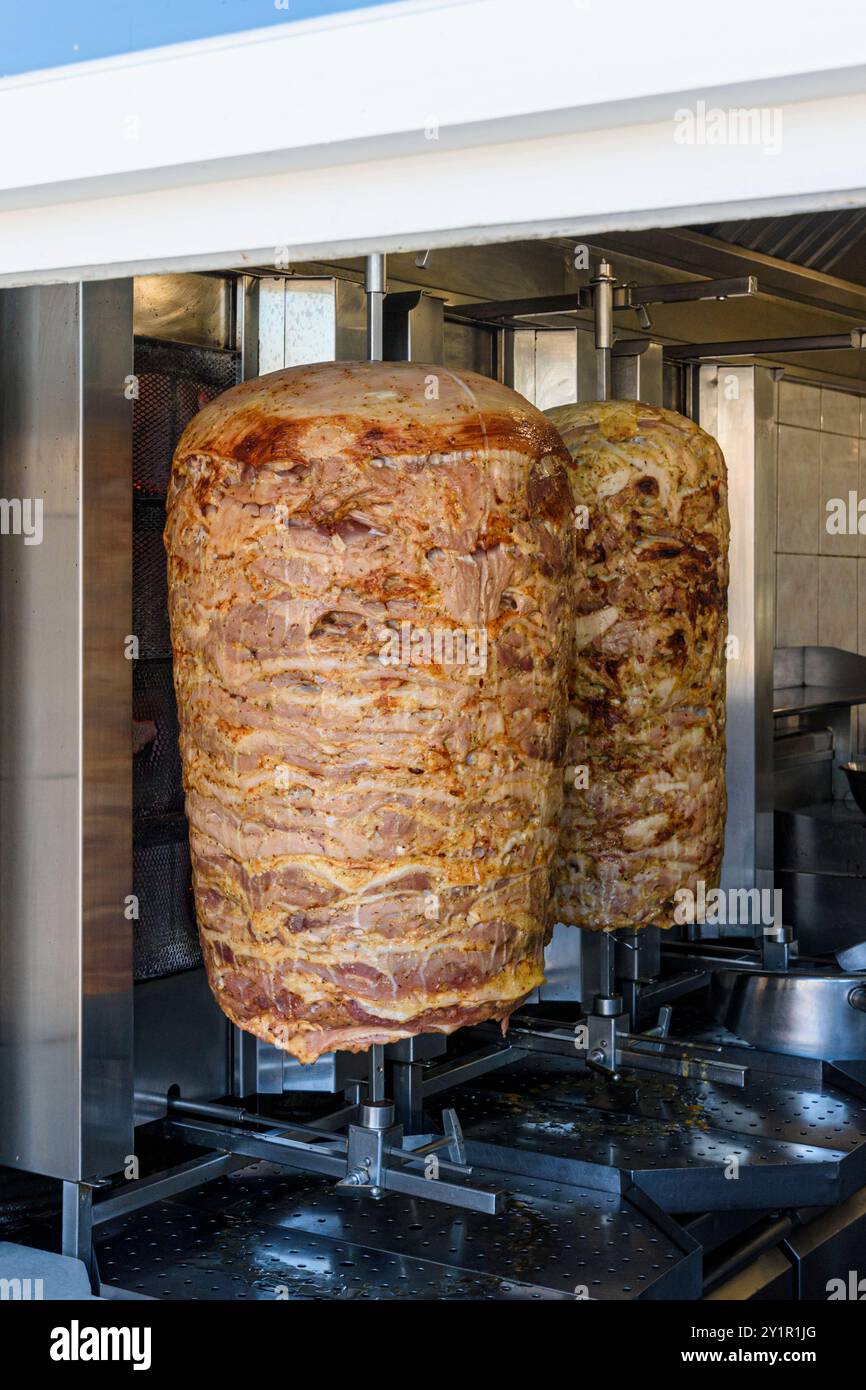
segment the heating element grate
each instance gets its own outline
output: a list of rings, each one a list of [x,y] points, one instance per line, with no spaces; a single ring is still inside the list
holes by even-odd
[[[134,973],[136,981],[158,978],[202,965],[193,898],[187,823],[184,817],[177,711],[172,679],[170,632],[167,601],[167,562],[163,539],[165,504],[173,451],[184,428],[202,406],[240,379],[238,354],[136,338],[134,364],[139,393],[133,404],[133,631],[140,643],[134,672],[133,717],[134,888],[140,911],[134,926]]]
[[[133,772],[133,803],[136,816],[149,817],[182,814],[184,810],[178,720],[170,661],[140,661],[135,664],[133,684],[134,751]]]
[[[133,510],[133,631],[139,642],[138,658],[151,659],[157,658],[171,659],[171,652],[167,582],[167,560],[163,538],[165,522],[165,507],[159,500],[146,500],[136,497]]]
[[[135,364],[138,394],[133,403],[133,485],[137,496],[164,498],[167,492],[173,451],[185,427],[203,406],[238,380],[238,359],[235,353],[160,343],[138,338],[135,347]]]
[[[183,816],[139,821],[135,831],[133,857],[134,892],[137,899],[139,916],[134,925],[134,977],[137,982],[161,977],[197,967],[202,963],[194,906],[187,824]]]

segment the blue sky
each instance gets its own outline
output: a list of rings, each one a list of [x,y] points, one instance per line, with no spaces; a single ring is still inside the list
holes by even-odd
[[[332,13],[367,8],[386,0],[287,0],[288,8],[278,8],[274,0],[0,0],[0,77],[151,48],[186,41],[286,23]]]

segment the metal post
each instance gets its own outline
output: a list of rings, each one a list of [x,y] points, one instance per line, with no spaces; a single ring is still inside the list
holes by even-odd
[[[384,254],[376,253],[366,257],[365,288],[367,299],[367,357],[369,361],[383,361],[383,307],[386,279],[386,258]]]
[[[93,1247],[93,1232],[92,1187],[84,1183],[64,1181],[62,1191],[62,1227],[61,1248],[62,1254],[82,1261],[87,1270],[93,1292],[98,1293],[98,1278]]]
[[[615,961],[615,936],[610,930],[596,930],[580,928],[581,954],[581,1001],[585,1009],[589,1009],[595,995],[612,995],[615,991],[616,984]]]
[[[369,1060],[369,1090],[368,1101],[373,1102],[382,1102],[385,1098],[384,1045],[374,1045],[370,1047]]]
[[[615,277],[611,265],[606,261],[601,261],[592,280],[596,355],[597,363],[598,399],[604,401],[610,397],[612,376],[613,316],[613,288]]]

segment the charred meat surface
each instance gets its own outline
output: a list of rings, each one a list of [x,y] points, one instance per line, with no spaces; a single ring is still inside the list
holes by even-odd
[[[573,594],[572,514],[566,453],[551,423],[512,391],[481,376],[410,364],[325,363],[277,372],[227,391],[191,421],[176,450],[166,512],[171,629],[198,922],[209,979],[220,1006],[241,1027],[308,1062],[332,1048],[349,1050],[507,1015],[542,979],[542,951],[550,929],[551,872],[561,808]]]
[[[547,413],[562,435],[571,456],[570,476],[576,507],[576,643],[569,720],[569,743],[557,889],[557,920],[584,928],[671,926],[677,890],[717,886],[723,850],[725,815],[725,653],[729,531],[724,460],[716,442],[693,422],[673,412],[640,403],[612,402],[557,407]]]

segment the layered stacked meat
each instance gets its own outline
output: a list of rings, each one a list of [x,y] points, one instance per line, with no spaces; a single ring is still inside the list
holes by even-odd
[[[560,816],[572,613],[573,531],[566,454],[553,426],[512,391],[483,377],[406,364],[328,364],[280,371],[227,392],[200,413],[182,436],[174,461],[166,527],[174,665],[198,918],[209,980],[222,1009],[240,1026],[308,1062],[331,1048],[349,1049],[506,1016],[542,980],[542,955],[550,924],[551,868]]]
[[[677,890],[716,887],[723,852],[725,811],[725,659],[728,526],[725,462],[715,441],[689,420],[673,412],[634,402],[563,406],[547,412],[569,448],[577,524],[576,643],[560,862],[557,873],[557,918],[565,923],[594,929],[672,925]]]

